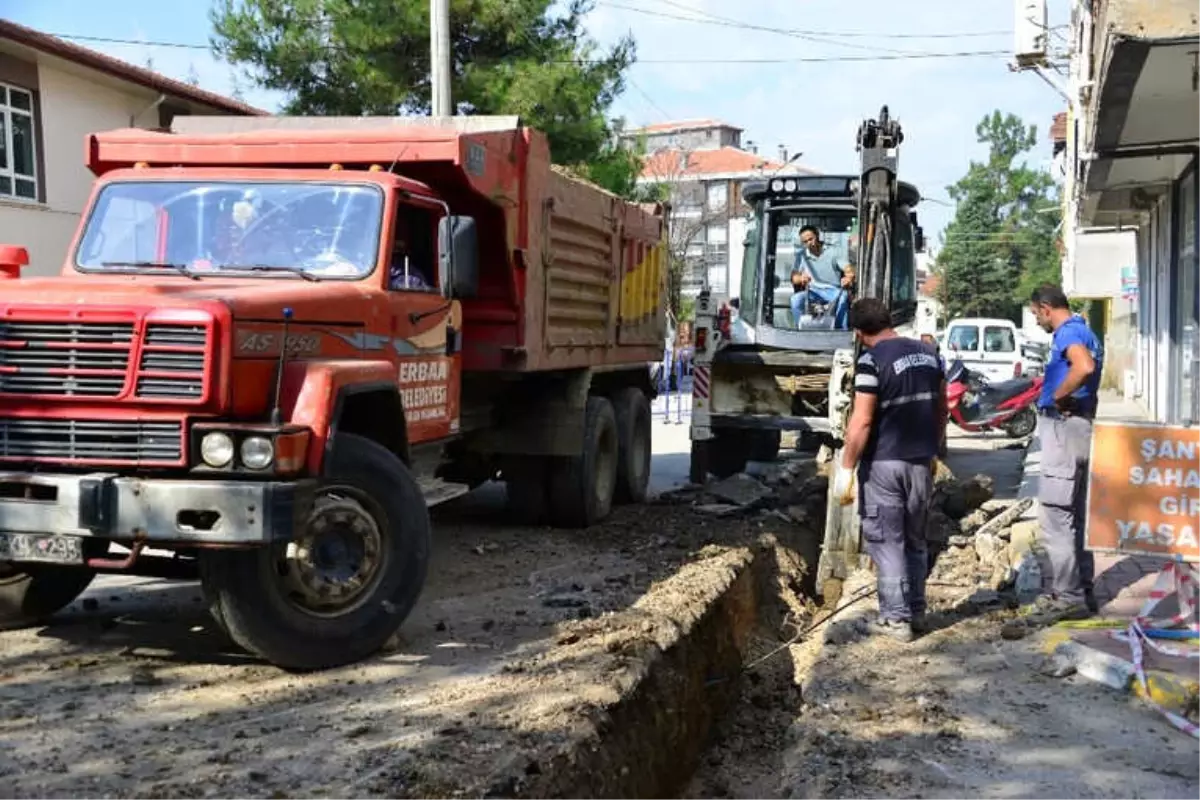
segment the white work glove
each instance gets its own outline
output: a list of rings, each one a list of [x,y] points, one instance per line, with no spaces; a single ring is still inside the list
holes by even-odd
[[[833,480],[833,497],[839,504],[844,506],[852,504],[855,498],[855,470],[838,464],[835,470]]]

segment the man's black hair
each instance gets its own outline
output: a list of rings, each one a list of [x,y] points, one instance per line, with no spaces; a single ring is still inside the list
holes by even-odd
[[[886,305],[882,300],[875,298],[861,298],[853,303],[849,312],[849,323],[851,328],[865,335],[874,336],[892,327],[891,315]]]
[[[740,310],[740,298],[732,298],[729,302],[729,307]]]
[[[816,226],[809,224],[802,227],[798,233],[802,234],[807,231],[812,233],[816,237],[820,240],[820,232]]]
[[[1061,287],[1050,283],[1047,283],[1035,288],[1031,294],[1031,303],[1035,305],[1046,305],[1053,309],[1069,309],[1069,304],[1067,296]]]

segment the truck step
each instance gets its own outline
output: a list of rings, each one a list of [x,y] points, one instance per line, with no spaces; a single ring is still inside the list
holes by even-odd
[[[447,482],[439,478],[425,478],[418,481],[427,505],[430,508],[466,494],[470,491],[470,487],[464,484]]]

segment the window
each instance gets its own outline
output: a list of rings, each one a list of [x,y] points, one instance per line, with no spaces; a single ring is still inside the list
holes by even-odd
[[[899,214],[892,256],[892,303],[894,307],[902,307],[905,303],[916,303],[916,278],[914,244],[914,230],[906,213]]]
[[[762,280],[759,272],[762,249],[760,219],[759,215],[753,215],[747,223],[746,233],[743,242],[743,260],[740,291],[740,317],[749,324],[756,324],[760,318],[759,301]]]
[[[36,150],[32,92],[0,83],[0,150],[0,196],[33,201],[37,200]]]
[[[979,344],[979,328],[972,325],[959,325],[951,328],[947,338],[947,345],[950,350],[974,352],[978,350]]]
[[[436,219],[431,211],[402,203],[398,208],[389,265],[389,288],[393,290],[407,290],[430,291],[435,289],[437,284],[436,251],[434,244],[436,233]]]
[[[841,285],[844,268],[849,264],[856,223],[855,215],[850,210],[824,212],[801,208],[779,208],[770,213],[766,245],[766,274],[758,276],[767,293],[763,304],[764,323],[778,328],[795,329],[798,322],[793,313],[794,296],[797,292],[793,285],[792,274],[795,270],[812,276],[811,290],[805,296],[810,308],[823,308],[819,316],[833,315],[838,305],[849,302],[849,294]],[[811,227],[815,228],[822,246],[819,255],[811,253],[801,242],[801,230]]]
[[[984,352],[993,353],[1011,353],[1016,351],[1015,337],[1012,329],[1005,327],[987,326],[984,330]]]
[[[199,274],[218,272],[243,276],[273,273],[282,276],[300,273],[322,278],[363,278],[375,269],[379,248],[383,194],[376,186],[277,182],[120,181],[103,187],[88,217],[76,255],[76,264],[84,270],[140,271],[144,270],[183,269]]]
[[[725,208],[727,201],[728,189],[728,185],[723,182],[709,183],[706,188],[706,204],[709,211],[719,211]]]

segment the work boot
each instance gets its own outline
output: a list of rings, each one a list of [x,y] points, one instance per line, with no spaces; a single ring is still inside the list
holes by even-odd
[[[921,612],[919,613],[914,613],[911,621],[910,626],[914,634],[918,635],[922,635],[928,632],[930,628],[928,619],[926,613]]]
[[[1089,617],[1093,614],[1085,603],[1069,602],[1046,595],[1041,595],[1032,603],[1020,610],[1019,615],[1019,620],[1029,627],[1039,627],[1050,626],[1065,620],[1081,620]]]
[[[872,634],[887,636],[903,643],[913,642],[914,636],[913,625],[909,621],[890,620],[880,617],[874,620],[871,626]]]

